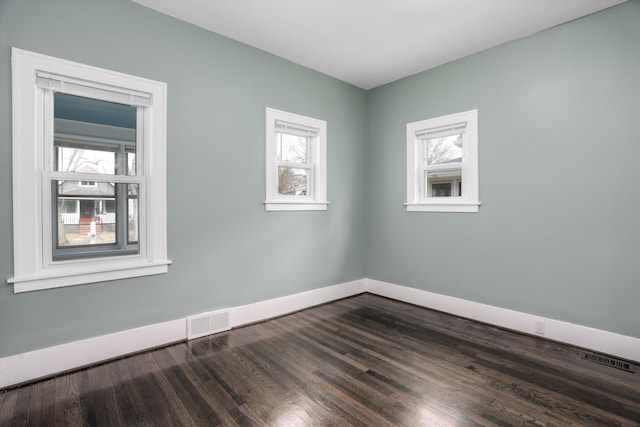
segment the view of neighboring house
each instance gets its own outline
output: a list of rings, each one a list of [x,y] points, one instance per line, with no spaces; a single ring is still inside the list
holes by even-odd
[[[88,181],[59,181],[57,192],[58,200],[58,210],[66,233],[72,233],[85,234],[89,232],[91,222],[96,223],[96,232],[107,231],[113,231],[116,219],[115,186],[111,183]],[[80,172],[95,173],[98,171],[89,171],[90,167],[86,167]]]

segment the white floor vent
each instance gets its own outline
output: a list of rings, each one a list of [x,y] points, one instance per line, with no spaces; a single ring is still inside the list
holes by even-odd
[[[229,310],[221,310],[219,311],[204,313],[187,317],[187,339],[192,339],[224,331],[231,330],[229,318]]]

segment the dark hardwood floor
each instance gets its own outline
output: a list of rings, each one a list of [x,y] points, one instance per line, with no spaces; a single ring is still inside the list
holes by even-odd
[[[640,426],[640,373],[630,373],[580,359],[578,349],[514,333],[391,300],[364,294],[251,326],[139,354],[0,393],[0,426],[207,426],[220,425],[263,426],[468,426]]]

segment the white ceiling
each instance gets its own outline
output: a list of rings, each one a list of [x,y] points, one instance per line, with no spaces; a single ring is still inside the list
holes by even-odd
[[[326,74],[364,89],[369,89],[534,33],[621,3],[627,0],[132,0],[140,4]]]

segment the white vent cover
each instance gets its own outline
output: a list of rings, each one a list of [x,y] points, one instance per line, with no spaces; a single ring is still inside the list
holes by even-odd
[[[187,339],[192,339],[228,330],[231,329],[229,318],[229,310],[219,310],[219,311],[204,313],[187,317]]]

